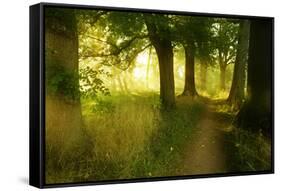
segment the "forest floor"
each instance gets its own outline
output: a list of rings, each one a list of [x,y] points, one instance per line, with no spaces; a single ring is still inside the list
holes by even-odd
[[[187,143],[186,148],[184,162],[183,166],[182,173],[187,174],[208,174],[221,173],[228,172],[231,165],[226,163],[229,162],[228,158],[231,158],[229,150],[234,145],[228,140],[228,135],[232,128],[232,116],[217,112],[213,109],[207,106],[200,120],[192,137],[192,141]]]
[[[108,96],[98,100],[83,100],[82,105],[85,125],[81,136],[73,135],[73,140],[63,142],[71,144],[59,146],[54,142],[49,142],[53,147],[47,151],[47,183],[82,181],[92,181],[170,176],[218,174],[219,173],[241,172],[271,169],[271,156],[270,143],[258,135],[249,133],[233,126],[236,112],[229,112],[229,106],[222,101],[207,100],[199,98],[177,97],[176,102],[177,107],[171,111],[160,110],[159,98],[157,94],[139,94],[137,95],[122,95]],[[55,128],[54,133],[59,131]],[[59,156],[61,160],[56,160]]]
[[[270,143],[259,135],[251,134],[236,127],[234,122],[236,116],[235,112],[228,112],[229,108],[223,100],[205,100],[204,111],[192,134],[190,141],[187,141],[184,153],[183,167],[179,174],[195,175],[198,174],[212,174],[232,172],[259,171],[270,169]]]

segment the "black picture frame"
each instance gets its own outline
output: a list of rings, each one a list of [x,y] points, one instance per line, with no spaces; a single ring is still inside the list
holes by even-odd
[[[31,6],[29,11],[30,15],[30,94],[30,98],[29,102],[30,106],[29,113],[30,117],[29,142],[29,184],[39,188],[50,188],[57,187],[78,186],[93,185],[119,183],[145,182],[150,181],[176,180],[180,179],[203,178],[216,177],[239,176],[246,175],[269,174],[274,173],[274,17],[265,17],[242,15],[235,15],[221,14],[207,13],[185,12],[179,11],[157,10],[132,8],[110,7],[87,5],[61,4],[51,3],[40,3]],[[254,20],[263,20],[271,23],[272,27],[271,31],[272,47],[271,51],[272,55],[271,71],[272,77],[271,86],[272,94],[271,101],[272,126],[271,159],[272,169],[264,171],[242,172],[236,172],[215,174],[190,175],[167,177],[139,178],[140,179],[107,180],[103,181],[63,183],[57,184],[46,184],[45,181],[45,114],[45,62],[44,47],[45,43],[44,24],[44,11],[46,7],[66,8],[77,9],[101,10],[116,11],[126,11],[142,13],[166,14],[211,17],[217,17],[243,19]]]

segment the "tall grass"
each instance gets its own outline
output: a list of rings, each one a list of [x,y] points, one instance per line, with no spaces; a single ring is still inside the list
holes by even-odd
[[[192,133],[196,130],[196,126],[201,116],[204,107],[196,101],[185,97],[181,97],[176,99],[178,104],[177,109],[170,111],[162,111],[158,120],[158,126],[157,130],[153,132],[153,135],[149,145],[147,145],[145,153],[141,159],[137,161],[134,167],[134,177],[154,177],[171,176],[182,175],[182,164],[184,163],[186,152],[187,152],[186,147],[189,141],[191,141]]]
[[[81,121],[80,117],[69,120],[69,116],[75,116],[77,113],[75,106],[71,104],[63,102],[61,99],[54,97],[46,97],[46,125],[45,160],[45,165],[46,169],[45,173],[46,179],[46,183],[50,184],[54,183],[63,182],[71,182],[76,181],[81,179],[78,174],[79,168],[77,168],[78,164],[76,159],[80,160],[84,157],[81,156],[87,156],[87,152],[86,148],[89,147],[89,140],[85,138],[87,137],[81,125],[80,127]]]
[[[47,174],[46,178],[48,183],[58,183],[78,181],[89,181],[121,179],[178,175],[179,165],[184,156],[183,151],[200,116],[202,109],[201,105],[193,101],[192,104],[186,100],[178,100],[178,107],[172,111],[167,112],[160,109],[159,96],[151,94],[142,94],[144,95],[112,96],[103,97],[93,100],[82,100],[82,111],[84,122],[84,126],[80,128],[81,133],[66,129],[62,131],[53,128],[49,133],[46,144],[48,145],[47,154]],[[71,133],[74,137],[66,144],[58,144],[56,135],[64,131],[76,133]],[[58,159],[60,165],[57,167]]]
[[[151,102],[151,98],[129,97],[108,97],[98,101],[98,102],[92,104],[93,112],[89,113],[83,112],[87,119],[87,131],[94,142],[95,147],[91,151],[93,154],[91,170],[93,171],[93,178],[97,180],[123,178],[130,178],[132,169],[130,164],[141,157],[145,148],[149,143],[153,131],[157,129],[156,119],[159,118],[159,112],[156,100]],[[101,109],[99,105],[103,106]]]

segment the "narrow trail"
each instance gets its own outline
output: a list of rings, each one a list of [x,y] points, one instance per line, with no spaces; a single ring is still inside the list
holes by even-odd
[[[206,174],[223,173],[228,171],[230,166],[231,165],[227,164],[229,155],[226,147],[229,144],[227,140],[227,134],[230,129],[231,125],[231,119],[226,115],[222,113],[215,112],[211,109],[207,108],[203,114],[200,121],[197,126],[197,129],[191,141],[187,143],[184,159],[184,163],[181,172],[183,174]]]

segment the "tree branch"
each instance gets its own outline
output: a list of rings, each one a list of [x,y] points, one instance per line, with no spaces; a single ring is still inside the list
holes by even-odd
[[[94,53],[90,55],[82,55],[81,58],[84,59],[92,57],[92,58],[101,57],[117,56],[124,50],[131,46],[134,41],[138,39],[143,39],[149,37],[146,35],[139,35],[135,36],[123,43],[122,43],[120,47],[119,47],[115,44],[111,42],[100,39],[97,38],[89,35],[86,36],[90,38],[91,38],[97,41],[102,42],[111,46],[114,47],[114,48],[116,51],[111,52],[107,54],[94,54]]]

